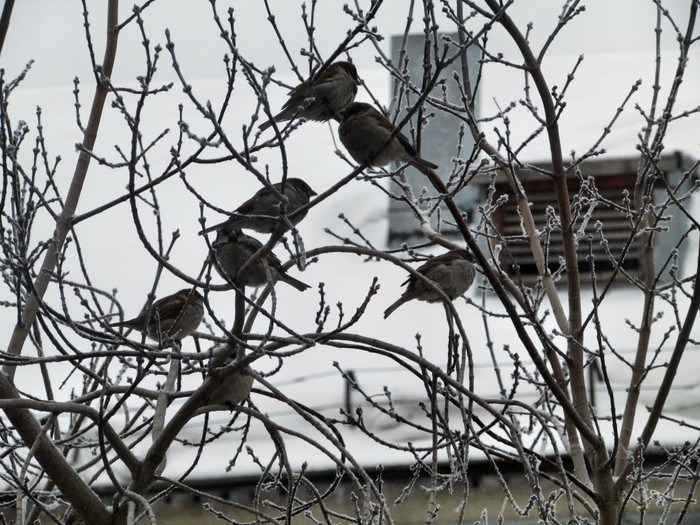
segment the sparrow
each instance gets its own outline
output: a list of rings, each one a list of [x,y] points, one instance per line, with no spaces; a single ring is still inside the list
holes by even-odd
[[[235,371],[222,370],[236,361],[237,347],[227,342],[216,346],[211,351],[213,358],[209,365],[213,368],[207,378],[217,383],[210,393],[201,399],[202,405],[225,405],[231,410],[246,399],[250,393],[254,380],[251,374],[251,366],[245,366]]]
[[[180,340],[194,333],[202,321],[204,314],[204,297],[195,290],[187,301],[192,288],[187,288],[157,300],[152,304],[148,326],[148,337],[157,341],[164,335]],[[114,327],[124,327],[140,331],[144,328],[148,308],[144,307],[137,317],[126,321],[110,324]],[[171,329],[184,307],[183,312],[174,333],[170,333]]]
[[[283,230],[287,229],[286,225],[279,217],[280,201],[271,188],[266,186],[261,189],[235,210],[230,218],[223,222],[204,229],[199,235],[214,231],[224,231],[250,229],[262,233],[272,233],[278,225],[284,225]],[[288,200],[285,213],[288,216],[304,205],[308,203],[311,197],[316,194],[303,179],[295,178],[288,178],[284,185],[284,195]],[[306,215],[306,211],[288,218],[293,225],[297,225]],[[282,182],[271,185],[278,193],[282,193]]]
[[[405,135],[400,132],[387,144],[389,138],[396,128],[384,115],[370,104],[355,102],[348,105],[337,113],[340,119],[339,134],[340,140],[354,160],[360,164],[369,163],[370,166],[381,167],[393,162],[407,162],[425,174],[429,174],[431,169],[437,169],[438,166],[420,157]]]
[[[277,122],[286,121],[297,118],[324,122],[334,117],[338,111],[353,101],[357,93],[359,80],[356,68],[352,63],[345,61],[339,61],[330,65],[318,75],[301,83],[290,91],[289,99],[284,105],[281,112],[276,115],[269,121],[262,123],[259,128],[262,132],[272,125],[273,120]]]
[[[472,263],[473,259],[470,253],[463,249],[456,249],[430,259],[416,270],[417,272],[431,280],[452,300],[464,294],[470,287],[475,277],[475,268]],[[386,309],[384,313],[385,319],[399,307],[409,301],[415,299],[431,303],[440,302],[442,298],[435,289],[422,279],[411,274],[402,285],[409,284],[401,297]]]
[[[280,261],[273,253],[269,252],[252,264],[248,266],[243,275],[237,276],[243,266],[262,246],[260,241],[237,230],[219,231],[213,246],[217,263],[216,268],[221,276],[242,286],[251,286],[255,287],[264,285],[268,283],[268,278],[263,260],[267,263],[273,282],[280,281],[286,282],[300,291],[306,290],[310,286],[287,274],[283,268]]]
[[[254,381],[252,376],[245,372],[250,368],[245,366],[245,369],[235,372],[227,377],[225,381],[215,388],[213,392],[203,400],[205,405],[226,405],[232,410],[235,406],[247,399],[250,393]]]

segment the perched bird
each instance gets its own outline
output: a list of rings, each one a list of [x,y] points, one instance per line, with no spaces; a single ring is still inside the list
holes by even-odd
[[[205,381],[212,381],[216,384],[209,394],[201,398],[202,405],[224,405],[232,410],[249,396],[254,380],[251,374],[252,370],[249,366],[245,366],[235,371],[231,371],[231,365],[235,363],[238,347],[227,342],[216,346],[211,351],[213,358],[210,362],[211,372]]]
[[[187,301],[192,288],[187,288],[155,301],[152,306],[148,323],[148,337],[158,341],[163,335],[168,335],[175,339],[181,340],[195,332],[204,317],[204,297],[195,290]],[[133,319],[109,325],[116,327],[125,327],[139,331],[143,329],[147,312],[146,306],[137,317]],[[183,307],[184,311],[172,335],[170,332]]]
[[[241,276],[237,279],[238,274],[243,265],[263,246],[258,240],[242,233],[239,229],[238,230],[220,231],[213,245],[217,262],[217,271],[224,277],[243,286],[251,286],[255,287],[264,285],[268,283],[268,279],[262,259],[266,260],[273,282],[280,281],[286,282],[300,291],[306,290],[310,286],[287,274],[283,268],[280,261],[273,253],[269,252],[262,258],[249,265]]]
[[[225,231],[247,229],[251,229],[261,233],[271,233],[279,225],[283,224],[279,218],[280,200],[269,187],[262,187],[255,195],[238,207],[230,218],[223,222],[204,229],[200,234],[216,231]],[[316,194],[303,179],[295,178],[288,178],[284,185],[284,195],[288,200],[285,213],[288,216],[304,205],[308,203],[311,197]],[[288,218],[295,226],[307,215],[306,211]],[[277,192],[281,193],[282,183],[277,183],[272,185]],[[282,229],[287,230],[286,225]]]
[[[218,386],[214,390],[203,402],[207,405],[225,405],[231,410],[236,406],[248,398],[254,381],[252,376],[245,372],[251,368],[245,366],[245,369],[232,373]]]
[[[379,167],[384,166],[392,162],[405,162],[410,164],[427,175],[430,169],[437,169],[438,166],[420,157],[405,135],[400,132],[388,143],[389,138],[396,128],[383,114],[371,105],[366,103],[354,102],[347,106],[337,114],[340,119],[339,136],[341,141],[354,160],[361,164],[368,163],[372,166]]]
[[[472,262],[473,258],[467,250],[461,249],[456,249],[430,259],[416,270],[417,272],[434,282],[452,301],[465,293],[471,285],[475,277],[475,268]],[[384,313],[385,319],[399,307],[410,300],[416,299],[430,303],[439,302],[442,298],[436,290],[425,281],[411,274],[403,284],[409,284],[399,299],[387,308]]]
[[[357,93],[359,81],[356,68],[352,63],[345,61],[339,61],[330,65],[318,75],[302,83],[291,90],[288,101],[284,105],[281,112],[274,116],[273,120],[277,122],[286,121],[297,118],[324,122],[334,117],[338,111],[353,101]],[[272,121],[268,121],[261,124],[259,129],[263,131],[272,125]]]

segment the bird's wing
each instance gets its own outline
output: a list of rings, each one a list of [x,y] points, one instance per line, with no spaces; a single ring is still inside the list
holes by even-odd
[[[372,115],[376,122],[390,134],[393,133],[396,128],[391,122],[377,111],[376,114],[374,112]],[[411,144],[408,138],[402,133],[399,131],[395,137],[403,147],[409,155],[414,156],[416,155],[416,150]]]
[[[260,190],[252,197],[239,206],[235,211],[237,213],[247,215],[256,215],[256,208],[261,208],[260,204],[261,194],[263,190]]]
[[[290,90],[289,94],[289,98],[283,106],[282,111],[283,111],[291,107],[295,107],[306,99],[313,96],[313,91],[311,83],[309,81],[305,81]]]
[[[403,133],[399,132],[396,137],[396,138],[410,156],[416,156],[417,154],[415,149],[408,139]]]
[[[266,259],[268,264],[270,267],[274,267],[280,269],[280,268],[282,264],[279,258],[273,253],[269,251],[266,255]]]

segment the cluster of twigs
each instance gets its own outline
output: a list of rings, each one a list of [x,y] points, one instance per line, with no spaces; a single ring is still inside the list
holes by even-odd
[[[39,517],[58,523],[78,519],[97,524],[159,520],[154,504],[178,489],[223,505],[225,510],[206,509],[231,523],[289,523],[302,514],[319,523],[393,523],[392,506],[405,504],[420,479],[429,494],[425,523],[440,522],[442,493],[461,492],[453,522],[463,523],[472,517],[469,481],[474,457],[487,464],[502,488],[503,505],[519,516],[534,516],[547,523],[594,521],[614,525],[626,514],[661,500],[662,520],[689,509],[698,477],[698,442],[665,452],[660,466],[643,463],[689,343],[700,299],[700,276],[679,277],[678,257],[700,226],[688,209],[698,162],[686,167],[672,186],[660,166],[667,130],[676,120],[696,116],[699,109],[675,108],[695,37],[698,1],[690,2],[684,29],[658,1],[657,39],[664,26],[678,34],[678,65],[665,100],[660,94],[661,53],[651,103],[638,111],[643,118],[635,187],[615,203],[601,194],[585,163],[604,153],[603,143],[640,84],[634,84],[587,152],[566,161],[558,124],[580,60],[561,88],[552,87],[541,69],[551,45],[584,9],[579,0],[565,1],[557,24],[539,51],[508,13],[513,1],[409,2],[400,60],[386,56],[374,18],[389,5],[373,0],[364,8],[358,0],[343,8],[351,27],[332,53],[324,55],[315,40],[317,0],[303,5],[301,16],[309,40],[301,55],[313,72],[360,47],[371,48],[395,82],[392,104],[398,128],[408,131],[418,147],[432,111],[449,114],[461,123],[452,169],[426,177],[438,197],[412,189],[404,171],[369,170],[346,159],[350,170],[307,204],[313,209],[357,179],[409,207],[426,243],[394,250],[379,250],[350,217],[342,217],[351,234],[328,232],[341,243],[309,248],[294,228],[288,265],[326,264],[331,255],[364,258],[370,264],[394,265],[412,274],[417,249],[435,244],[450,248],[465,244],[473,253],[482,276],[478,292],[467,301],[474,320],[481,314],[488,365],[476,358],[462,309],[445,302],[445,363],[417,337],[413,348],[363,333],[363,322],[380,286],[375,277],[352,312],[340,303],[334,310],[321,283],[317,310],[308,327],[299,330],[288,305],[278,300],[271,285],[252,294],[237,288],[233,316],[214,309],[209,292],[227,288],[212,283],[210,270],[192,275],[170,259],[180,232],[168,239],[160,213],[166,185],[178,179],[203,210],[223,211],[187,180],[194,166],[231,163],[266,187],[272,183],[256,156],[271,152],[279,156],[281,181],[292,172],[286,144],[300,123],[274,127],[270,139],[256,131],[256,122],[275,113],[266,93],[272,85],[284,86],[273,69],[263,69],[242,55],[234,9],[222,14],[215,0],[210,0],[212,23],[225,49],[225,86],[218,102],[205,101],[190,84],[179,62],[175,36],[166,31],[164,46],[153,44],[145,22],[151,0],[120,20],[117,0],[109,0],[104,59],[97,60],[85,2],[86,41],[94,72],[95,94],[87,120],[82,120],[79,83],[75,84],[77,124],[83,135],[75,171],[67,190],[59,181],[60,166],[45,144],[40,109],[34,126],[13,118],[11,100],[31,67],[12,80],[0,75],[3,182],[0,198],[0,233],[3,318],[12,318],[14,329],[0,355],[1,480],[16,523],[32,523]],[[203,291],[210,330],[193,339],[193,351],[172,340],[153,345],[126,337],[109,325],[124,313],[115,293],[95,286],[78,230],[118,206],[126,205],[146,258],[157,266],[149,303],[164,271]],[[321,349],[358,353],[401,374],[413,395],[403,395],[400,388],[370,388],[340,361],[330,371],[357,402],[341,407],[311,407],[288,393],[279,380],[286,360]],[[252,501],[229,503],[187,482],[207,449],[230,439],[229,467],[234,470],[246,459],[260,470]],[[633,361],[625,358],[608,338],[599,315],[615,283],[625,281],[644,299]],[[524,72],[523,98],[493,116],[476,115],[475,105],[484,69],[511,68]],[[364,462],[361,448],[370,446],[409,458],[414,475],[395,501],[388,501],[383,479]],[[202,407],[213,391],[243,373],[255,377],[254,396],[232,410],[225,424],[217,426]],[[122,87],[112,74],[120,31],[136,25],[143,46],[144,70],[134,87]],[[96,163],[126,176],[126,192],[86,211],[76,211],[90,166]],[[149,102],[178,86],[185,96],[172,145],[166,128],[150,138],[143,123]],[[672,349],[639,441],[633,442],[640,392],[664,347]],[[128,141],[115,145],[116,159],[95,150],[102,115],[107,100],[128,127]],[[603,225],[590,225],[596,207],[608,207],[630,224],[622,253],[610,250]],[[308,445],[337,469],[330,484],[321,489],[288,442]],[[525,183],[527,170],[537,172],[552,190],[545,226],[536,223]],[[225,123],[237,90],[252,90],[258,102],[236,137]],[[654,240],[665,232],[671,209],[690,222],[674,250],[660,259]],[[407,75],[406,41],[419,28],[425,38],[422,79]],[[477,179],[484,182],[484,197],[471,224],[454,197]],[[504,234],[493,219],[509,199],[499,189],[505,183],[522,229],[515,237]],[[522,144],[511,143],[509,124],[513,108],[523,107],[535,127]],[[520,276],[512,251],[514,243],[526,242],[537,268],[533,284]],[[268,21],[292,70],[302,82],[305,77],[267,0]],[[551,154],[549,167],[531,166],[523,159],[530,141],[546,135]],[[521,54],[508,58],[490,51],[488,37],[495,26],[504,29]],[[619,406],[609,371],[622,363],[631,371],[624,406]],[[532,497],[519,502],[502,468],[518,464]],[[173,479],[164,475],[167,458],[181,448],[195,450],[190,463]],[[590,370],[599,371],[610,410],[600,413],[591,404]],[[652,336],[659,301],[675,313],[656,348]],[[339,510],[328,503],[343,482],[352,488],[351,502]],[[498,393],[488,398],[479,383],[480,367],[489,367]],[[460,238],[447,238],[430,218],[443,213]],[[611,272],[598,276],[593,245],[601,245]],[[167,165],[154,168],[148,158],[166,146],[171,153]],[[642,272],[634,275],[623,264],[633,249],[638,252]],[[457,38],[443,37],[437,30],[440,15],[452,22]],[[513,339],[501,348],[494,333],[507,323]],[[98,483],[115,494],[109,508],[93,489]],[[203,416],[204,420],[196,442],[182,436]],[[173,74],[172,83],[156,82],[165,60]],[[40,376],[43,390],[25,382],[24,368]],[[264,492],[274,488],[284,494],[284,504],[269,502]],[[261,431],[273,448],[256,451],[255,433]],[[548,249],[556,236],[564,253],[557,260]],[[295,416],[289,425],[264,406]],[[481,59],[475,64],[467,61],[467,50],[477,48]],[[580,275],[580,260],[588,259],[591,275]],[[488,124],[497,126],[493,143],[483,129]],[[457,63],[461,73],[447,79],[446,71]],[[185,107],[196,115],[197,124],[184,118]],[[446,90],[459,93],[460,104],[444,95]],[[48,219],[53,227],[49,235],[40,229]],[[75,389],[65,401],[64,383]],[[364,93],[379,104],[368,85]]]

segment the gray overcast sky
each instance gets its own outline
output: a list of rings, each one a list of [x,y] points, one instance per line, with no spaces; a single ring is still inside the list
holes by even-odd
[[[76,75],[86,79],[91,74],[85,46],[81,5],[78,0],[25,0],[16,3],[1,62],[11,77],[30,59],[36,59],[34,71],[26,82],[26,87],[69,84]],[[588,9],[560,37],[551,51],[552,55],[634,51],[652,48],[653,33],[646,30],[655,24],[655,8],[650,0],[593,0],[585,3]],[[224,50],[212,21],[210,3],[205,0],[168,0],[154,3],[144,14],[149,37],[154,41],[164,42],[163,29],[170,28],[183,64],[191,78],[204,78],[221,75],[221,58]],[[229,5],[235,6],[236,28],[242,53],[260,67],[276,65],[280,71],[287,68],[287,62],[268,22],[263,2],[258,0],[218,2],[218,9],[224,16]],[[343,38],[352,21],[342,10],[342,2],[325,0],[318,2],[316,36],[321,52],[328,56]],[[306,45],[306,34],[300,17],[301,1],[272,0],[270,4],[291,52],[298,60],[300,48]],[[555,24],[558,11],[551,0],[519,0],[508,11],[517,20],[534,22],[533,42],[539,42]],[[115,76],[124,79],[139,74],[141,51],[135,23],[121,34]],[[408,2],[400,0],[387,0],[375,22],[384,36],[403,32]],[[106,1],[88,0],[88,6],[97,56],[101,58]],[[374,66],[374,50],[367,44],[352,52],[353,59],[365,68]],[[131,11],[132,2],[121,1],[119,18],[124,19]],[[682,8],[688,0],[670,0],[668,6]],[[506,44],[499,41],[499,31],[494,31],[490,41],[497,46]],[[420,31],[421,12],[416,11],[414,25]],[[443,19],[446,31],[454,31],[454,26]],[[666,45],[674,45],[673,35],[667,34]]]

